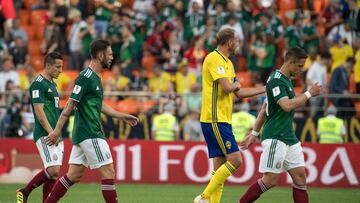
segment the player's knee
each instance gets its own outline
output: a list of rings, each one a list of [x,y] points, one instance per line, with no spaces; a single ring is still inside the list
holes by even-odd
[[[76,173],[67,173],[67,176],[71,182],[75,183],[80,182],[81,178],[82,178],[82,174]]]
[[[59,172],[60,171],[60,167],[54,166],[52,167],[48,167],[46,170],[51,179],[55,179],[58,178]]]
[[[264,174],[263,178],[262,179],[267,188],[269,189],[276,186],[278,182],[279,176],[276,174]]]
[[[306,185],[306,174],[304,173],[300,173],[294,178],[293,182],[297,185]]]
[[[102,179],[114,179],[115,177],[115,172],[113,167],[109,165],[108,166],[104,166],[101,170],[101,173]]]

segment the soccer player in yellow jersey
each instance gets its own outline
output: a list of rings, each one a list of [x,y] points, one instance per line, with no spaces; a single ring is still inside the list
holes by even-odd
[[[227,28],[219,31],[216,37],[218,45],[217,49],[207,55],[203,63],[202,78],[202,87],[203,85],[201,116],[200,120],[203,133],[208,146],[209,158],[213,158],[213,164],[214,168],[213,175],[209,183],[203,192],[194,199],[194,203],[216,203],[220,202],[222,192],[224,183],[229,176],[239,168],[242,162],[241,155],[233,134],[231,125],[232,115],[233,96],[234,94],[238,97],[247,97],[257,95],[265,92],[265,87],[249,88],[242,88],[235,76],[234,68],[232,63],[228,57],[236,52],[239,46],[239,40],[233,29]]]

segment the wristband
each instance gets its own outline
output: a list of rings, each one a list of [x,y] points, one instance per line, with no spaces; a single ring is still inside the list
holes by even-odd
[[[306,91],[304,94],[307,98],[308,99],[312,97],[312,96],[309,91]]]
[[[256,137],[258,137],[260,133],[254,130],[252,130],[251,132],[251,136],[252,135]]]

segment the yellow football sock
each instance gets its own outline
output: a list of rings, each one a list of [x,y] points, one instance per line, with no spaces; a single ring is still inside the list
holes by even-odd
[[[224,184],[223,184],[211,194],[210,198],[210,202],[213,203],[220,203],[221,198],[224,187]],[[215,171],[212,171],[211,173],[212,177],[215,173]]]
[[[226,162],[220,167],[216,171],[210,180],[209,184],[207,186],[202,194],[201,193],[202,198],[207,199],[209,199],[211,196],[218,188],[223,187],[224,183],[226,180],[236,169],[230,162]]]

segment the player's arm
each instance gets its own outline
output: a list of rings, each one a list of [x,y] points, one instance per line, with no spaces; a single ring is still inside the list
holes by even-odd
[[[307,100],[311,97],[314,96],[321,94],[322,90],[322,86],[318,84],[314,84],[310,89],[303,94],[299,95],[292,99],[287,98],[289,97],[284,97],[279,100],[278,99],[278,103],[282,109],[286,112],[289,112],[294,110],[297,108],[305,105]]]
[[[132,126],[135,126],[139,121],[140,120],[136,117],[129,114],[122,113],[115,110],[107,105],[103,103],[102,108],[102,113],[106,114],[106,115],[117,118],[122,120],[128,124]]]
[[[239,98],[243,98],[250,97],[265,93],[266,89],[266,86],[261,86],[263,87],[247,88],[242,88],[235,92],[233,93]]]
[[[240,83],[236,81],[237,82],[231,83],[229,82],[227,77],[222,77],[224,78],[219,78],[218,81],[223,91],[228,94],[232,92],[236,92],[236,91],[240,90]]]
[[[66,122],[70,116],[72,112],[78,104],[78,102],[72,99],[69,99],[58,120],[55,129],[51,132],[49,133],[46,139],[46,144],[51,145],[56,144],[58,141],[60,136],[61,130]]]
[[[266,116],[266,112],[267,102],[264,102],[260,111],[261,112],[259,112],[254,124],[253,129],[250,134],[247,135],[245,139],[241,142],[239,144],[241,149],[244,150],[248,149],[251,145],[255,142],[259,135],[259,133],[265,121]]]
[[[34,112],[37,119],[41,125],[46,131],[48,133],[52,132],[53,130],[49,122],[43,109],[44,105],[45,104],[40,103],[36,103],[32,106],[34,106]]]

